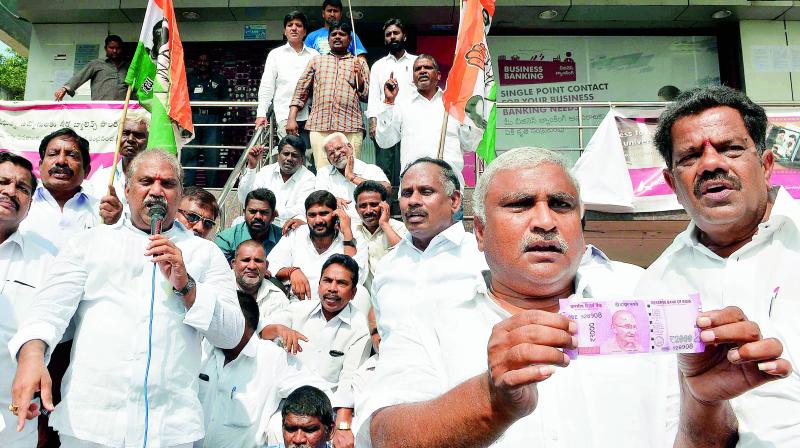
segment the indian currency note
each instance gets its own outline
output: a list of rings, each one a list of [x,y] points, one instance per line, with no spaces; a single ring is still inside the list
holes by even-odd
[[[578,349],[564,351],[573,360],[580,355],[624,355],[642,353],[696,353],[704,351],[705,346],[699,337],[700,330],[696,326],[696,319],[701,310],[700,295],[694,294],[687,297],[645,300],[619,300],[601,301],[560,299],[560,312],[578,323]]]

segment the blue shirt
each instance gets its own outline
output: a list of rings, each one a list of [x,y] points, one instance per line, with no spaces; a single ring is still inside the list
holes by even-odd
[[[237,246],[243,242],[252,239],[246,224],[247,223],[243,222],[217,234],[215,242],[222,251],[229,263],[233,259]],[[262,243],[267,256],[282,237],[282,229],[274,224],[270,224],[269,230],[266,238]]]
[[[329,34],[328,28],[323,27],[307,35],[305,41],[305,45],[316,50],[321,54],[330,54],[330,48],[328,40]],[[351,42],[347,50],[352,54],[358,55],[368,53],[362,44],[357,34],[353,33],[354,39],[351,38]]]

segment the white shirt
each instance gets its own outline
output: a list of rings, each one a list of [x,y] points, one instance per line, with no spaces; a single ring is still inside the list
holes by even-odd
[[[376,118],[382,109],[382,104],[385,98],[384,91],[384,85],[391,75],[397,80],[399,90],[397,94],[396,100],[404,98],[416,91],[416,87],[413,83],[413,66],[417,56],[406,51],[399,59],[390,53],[376,61],[370,69],[370,78],[368,104],[366,114],[368,118]]]
[[[360,223],[361,219],[357,212],[353,195],[356,185],[348,180],[334,165],[328,165],[318,170],[316,178],[315,190],[326,190],[332,193],[335,197],[351,201],[346,207],[346,211],[351,218],[353,225]],[[353,174],[366,180],[389,183],[389,181],[383,170],[376,165],[366,163],[356,158],[354,159]]]
[[[286,267],[298,267],[307,278],[311,289],[313,299],[319,299],[318,288],[323,264],[332,254],[344,254],[343,238],[341,232],[338,232],[329,248],[322,253],[318,252],[311,240],[308,225],[302,225],[282,237],[267,257],[270,270],[275,273]],[[354,258],[359,267],[359,284],[363,284],[367,271],[368,255],[367,246],[361,241],[356,239],[357,251]]]
[[[62,209],[44,185],[40,184],[33,195],[32,202],[28,215],[20,224],[19,231],[33,236],[42,244],[47,245],[51,252],[56,252],[71,238],[83,230],[97,226],[101,223],[99,213],[99,202],[87,192],[80,191],[67,201]]]
[[[388,148],[400,142],[401,171],[414,161],[422,157],[437,158],[444,111],[441,88],[429,101],[416,90],[403,101],[396,101],[394,105],[382,104],[383,110],[379,112],[376,133],[376,141],[381,148]],[[450,164],[459,177],[461,190],[465,189],[462,173],[464,165],[463,151],[473,151],[483,135],[469,126],[460,124],[453,118],[448,120],[443,153],[443,159]]]
[[[538,384],[538,406],[532,413],[511,425],[491,447],[515,448],[522,447],[671,447],[677,428],[679,393],[675,379],[674,356],[633,355],[629,357],[583,357],[572,361],[568,367],[558,369],[552,377]],[[389,340],[382,341],[380,358],[369,389],[357,403],[356,413],[371,416],[378,409],[396,404],[420,402],[436,398],[465,381],[487,372],[487,347],[493,326],[511,316],[490,297],[485,284],[478,283],[470,295],[451,295],[438,298],[426,311],[409,317],[413,324]],[[596,256],[587,278],[581,278],[586,262],[579,267],[575,297],[611,298],[629,297],[642,271],[631,266],[619,271],[618,264]],[[359,439],[363,441],[371,423],[367,420],[357,428]]]
[[[267,57],[258,93],[257,117],[266,117],[270,103],[272,103],[276,121],[288,120],[291,99],[298,81],[309,62],[314,56],[320,54],[315,50],[304,45],[299,54],[287,43],[270,51]],[[304,108],[299,111],[296,120],[301,121],[307,120],[310,102],[307,102]]]
[[[52,253],[18,231],[9,236],[0,246],[0,343],[4,349],[18,328],[18,324],[27,317],[36,291],[44,285],[45,274],[54,257]],[[28,422],[21,434],[16,431],[16,416],[7,411],[11,401],[11,388],[16,369],[15,361],[7,350],[1,350],[0,355],[0,446],[7,448],[28,448],[36,446],[38,436],[35,421]]]
[[[369,268],[367,277],[363,283],[370,290],[376,267],[382,257],[394,246],[390,246],[387,233],[379,226],[373,234],[361,223],[354,225],[354,238],[363,240],[367,246],[369,255]],[[390,227],[402,238],[409,232],[403,222],[390,218],[389,223]]]
[[[255,333],[242,350],[238,357],[225,365],[225,355],[223,351],[204,342],[204,359],[200,372],[199,389],[199,398],[202,404],[206,431],[205,439],[194,443],[196,447],[221,448],[253,448],[265,446],[269,419],[279,408],[280,401],[296,389],[305,385],[314,386],[331,396],[331,384],[323,380],[317,375],[301,367],[299,362],[273,343],[259,339]]]
[[[268,279],[263,279],[255,298],[259,308],[259,322],[264,322],[273,314],[287,307],[290,303],[288,298],[284,292]],[[261,323],[256,331],[260,331],[263,327]]]
[[[428,310],[436,300],[448,296],[471,296],[474,291],[474,285],[482,281],[482,271],[488,269],[483,253],[478,250],[476,239],[472,233],[466,232],[462,222],[457,222],[436,236],[423,252],[413,245],[411,233],[407,234],[398,244],[381,259],[376,268],[372,286],[373,305],[382,340],[389,338],[392,331],[405,323],[405,318],[408,314]]]
[[[284,310],[278,313],[270,320],[270,324],[281,324],[298,331],[309,339],[301,342],[302,352],[298,352],[296,356],[305,368],[319,375],[325,380],[335,385],[332,406],[337,407],[353,408],[354,404],[352,388],[352,378],[355,372],[370,356],[371,342],[366,316],[361,313],[349,302],[330,322],[324,317],[321,302],[317,300],[306,300],[292,303]]]
[[[284,183],[278,163],[274,163],[263,167],[260,172],[253,169],[245,169],[244,173],[240,180],[237,194],[241,203],[244,204],[247,194],[252,191],[259,188],[266,188],[273,192],[276,198],[276,208],[278,216],[273,223],[279,227],[286,221],[293,218],[299,218],[305,220],[305,210],[304,203],[309,194],[313,192],[316,180],[314,174],[304,166],[300,166],[298,170]]]
[[[739,422],[739,447],[796,446],[800,438],[800,331],[800,287],[797,270],[800,265],[800,207],[784,189],[780,188],[767,221],[759,225],[757,233],[752,240],[726,258],[719,257],[698,241],[694,220],[647,270],[636,290],[639,295],[680,295],[699,292],[704,310],[713,310],[731,306],[739,307],[750,320],[758,324],[764,338],[775,337],[783,343],[783,358],[789,360],[795,368],[789,377],[763,385],[731,401]]]
[[[27,341],[40,338],[52,349],[59,341],[72,318],[76,326],[70,364],[63,382],[63,399],[49,419],[51,426],[62,434],[91,442],[113,446],[141,446],[144,428],[144,405],[143,382],[147,362],[149,318],[153,264],[144,254],[150,235],[136,228],[125,218],[116,224],[99,226],[81,233],[67,242],[50,268],[45,286],[38,291],[28,316],[8,345],[12,355]],[[234,275],[215,243],[196,237],[177,221],[165,233],[181,250],[187,271],[196,281],[196,300],[187,312],[182,300],[172,292],[172,286],[157,267],[155,277],[155,304],[152,333],[152,359],[149,377],[149,446],[167,446],[190,443],[203,437],[202,409],[197,398],[197,385],[201,356],[201,340],[203,336],[218,347],[235,347],[243,335],[243,319],[236,295]]]
[[[90,179],[84,181],[83,186],[89,194],[93,196],[99,200],[108,194],[108,182],[110,178],[112,166],[99,168]],[[123,206],[127,206],[127,199],[125,195],[126,180],[126,176],[122,168],[122,160],[119,160],[113,169],[116,173],[114,179],[114,183],[115,191]]]

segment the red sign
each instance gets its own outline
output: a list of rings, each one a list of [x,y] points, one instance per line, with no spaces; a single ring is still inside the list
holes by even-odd
[[[549,61],[541,60],[522,60],[515,57],[508,59],[501,55],[498,60],[499,70],[499,80],[501,85],[512,85],[568,82],[576,81],[576,66],[574,60],[568,57],[564,61],[558,60]]]

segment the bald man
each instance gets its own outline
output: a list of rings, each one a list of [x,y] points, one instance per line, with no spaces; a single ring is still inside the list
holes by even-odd
[[[638,352],[642,350],[641,343],[637,340],[638,336],[638,329],[635,317],[630,311],[624,310],[619,310],[612,315],[611,334],[614,337],[609,337],[601,346],[601,353],[606,354],[615,353]]]

